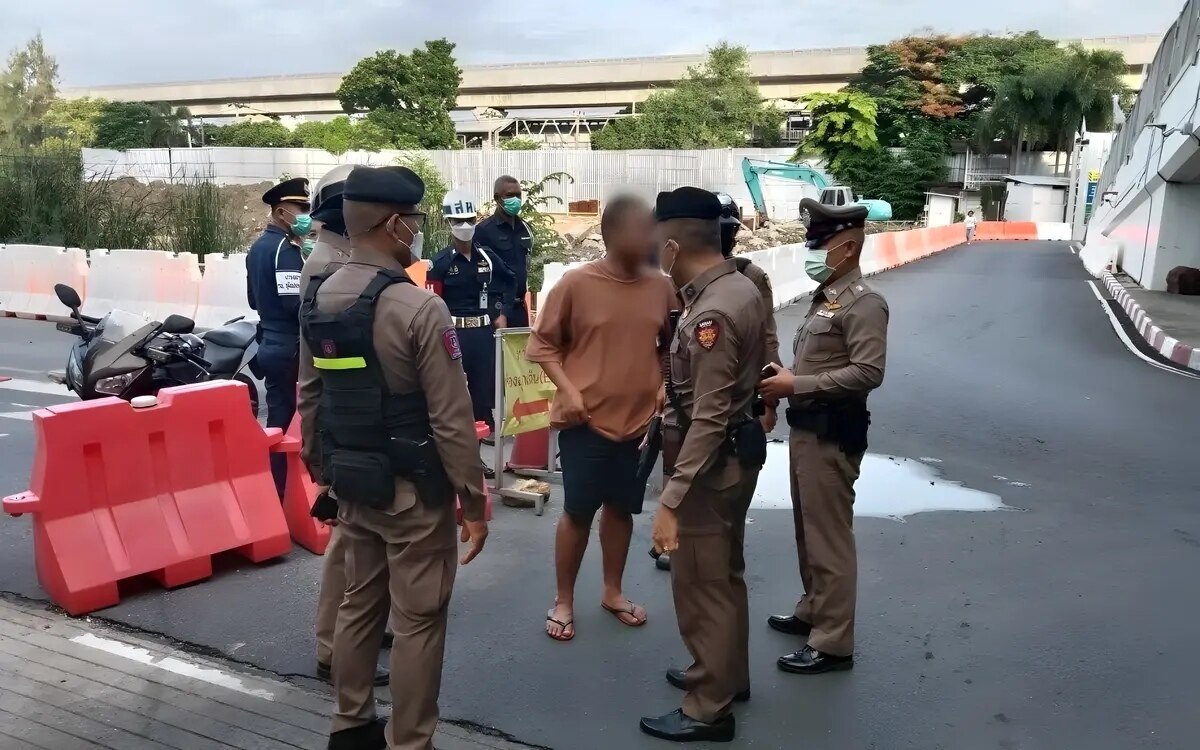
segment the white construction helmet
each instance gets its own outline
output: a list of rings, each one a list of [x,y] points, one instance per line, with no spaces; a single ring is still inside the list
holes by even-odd
[[[464,190],[457,189],[447,192],[442,201],[442,213],[444,218],[465,219],[473,219],[477,217],[477,208],[475,200]]]

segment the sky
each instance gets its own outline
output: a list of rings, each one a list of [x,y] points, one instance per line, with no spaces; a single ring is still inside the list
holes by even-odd
[[[852,46],[880,43],[924,28],[953,33],[1037,30],[1055,38],[1165,33],[1183,8],[1183,0],[1005,0],[989,4],[964,0],[555,0],[108,0],[0,0],[0,52],[13,49],[40,31],[58,63],[63,87],[346,71],[360,59],[380,49],[408,50],[432,38],[445,37],[456,43],[460,65],[697,53],[723,40],[760,50]]]

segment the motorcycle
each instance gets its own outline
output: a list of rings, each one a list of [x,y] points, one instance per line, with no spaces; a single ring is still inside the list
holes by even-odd
[[[60,302],[71,310],[72,322],[57,324],[57,330],[80,337],[69,353],[66,369],[60,378],[52,377],[85,400],[116,396],[126,401],[142,395],[155,395],[160,388],[219,380],[234,380],[247,385],[252,412],[257,416],[259,410],[256,332],[256,324],[237,318],[199,336],[194,334],[194,321],[184,316],[172,314],[160,323],[116,308],[100,319],[80,313],[82,303],[78,293],[67,285],[57,284],[54,291]]]

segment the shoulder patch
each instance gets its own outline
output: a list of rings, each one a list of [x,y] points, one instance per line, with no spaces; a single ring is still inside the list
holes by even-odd
[[[443,344],[451,360],[458,360],[462,358],[462,352],[460,343],[455,329],[451,327],[444,330],[442,337]]]
[[[697,323],[694,330],[697,343],[707,351],[711,351],[719,339],[721,330],[719,322],[713,318],[705,318]]]

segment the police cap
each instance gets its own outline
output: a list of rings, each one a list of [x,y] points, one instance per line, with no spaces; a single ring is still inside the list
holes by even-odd
[[[286,202],[309,204],[309,181],[305,178],[293,178],[281,182],[266,191],[262,196],[262,202],[273,207]]]
[[[806,197],[800,203],[801,214],[807,213],[807,245],[818,246],[840,232],[850,229],[864,229],[869,210],[863,205],[832,206],[823,204]]]
[[[713,192],[699,188],[687,186],[668,192],[660,192],[657,197],[655,213],[656,219],[661,222],[676,219],[717,220],[721,214],[721,202]]]
[[[353,202],[401,205],[418,204],[424,196],[425,186],[421,178],[413,171],[405,167],[393,166],[389,167],[361,167],[352,171],[346,180],[343,192],[343,199]]]
[[[331,170],[319,180],[313,190],[311,215],[313,219],[326,223],[337,220],[341,217],[343,192],[347,178],[357,165],[341,165]]]

